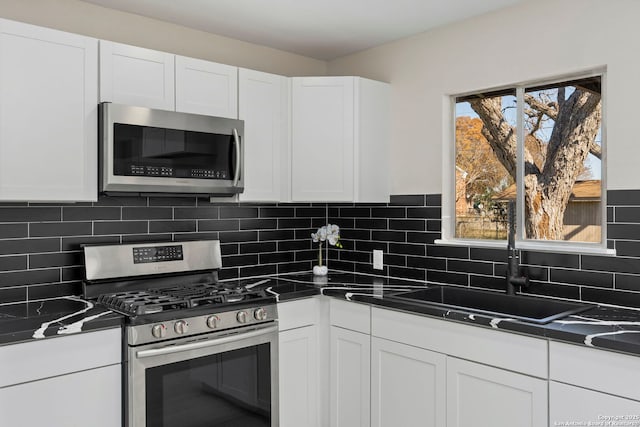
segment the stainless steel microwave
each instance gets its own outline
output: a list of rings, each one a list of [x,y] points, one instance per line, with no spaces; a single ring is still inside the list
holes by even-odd
[[[110,103],[100,103],[99,108],[100,176],[100,191],[107,194],[134,193],[169,193],[175,195],[232,195],[243,191],[244,145],[242,141],[245,122],[240,120],[160,110]]]

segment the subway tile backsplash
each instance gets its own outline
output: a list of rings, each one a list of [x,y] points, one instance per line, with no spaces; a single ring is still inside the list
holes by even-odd
[[[341,225],[343,239],[354,239],[353,252],[331,250],[330,259],[339,258],[339,268],[349,271],[375,274],[380,272],[371,268],[371,250],[379,249],[385,250],[385,268],[381,273],[389,276],[421,280],[490,289],[503,289],[507,263],[506,249],[471,248],[464,246],[439,246],[433,242],[440,237],[441,195],[404,195],[392,196],[388,207],[376,206],[329,207],[330,215],[348,223],[351,215],[355,217],[354,229],[346,229]],[[605,256],[525,251],[521,252],[521,261],[532,281],[529,293],[636,307],[640,307],[640,208],[640,190],[613,190],[607,192],[607,219],[608,247],[617,249],[617,257]],[[371,218],[366,218],[362,213],[371,208]]]
[[[317,225],[326,221],[326,204],[266,204],[210,203],[208,199],[192,198],[136,197],[101,197],[97,202],[59,205],[45,204],[6,203],[0,204],[0,303],[80,294],[83,269],[82,244],[100,244],[207,239],[220,239],[224,267],[219,274],[223,278],[232,278],[300,271],[310,271],[315,259],[310,234]]]
[[[506,269],[506,250],[437,245],[433,242],[441,237],[441,196],[436,194],[423,195],[394,195],[388,204],[321,204],[298,204],[210,203],[208,199],[149,197],[102,197],[95,203],[67,204],[0,204],[0,303],[80,294],[83,274],[81,244],[148,242],[167,240],[220,239],[224,266],[220,274],[223,279],[281,273],[308,272],[316,262],[317,244],[311,243],[310,234],[327,221],[341,226],[343,249],[329,249],[329,269],[491,289],[503,289]],[[520,256],[532,281],[528,293],[640,307],[640,190],[615,190],[607,192],[608,246],[617,249],[617,257],[525,251]],[[372,270],[372,252],[376,248],[384,251],[384,270]]]

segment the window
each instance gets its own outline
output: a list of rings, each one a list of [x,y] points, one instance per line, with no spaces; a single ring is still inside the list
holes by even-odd
[[[603,196],[602,75],[581,78],[549,83],[513,87],[498,91],[478,93],[455,97],[455,172],[453,190],[455,197],[449,204],[449,212],[453,214],[448,237],[459,239],[505,240],[507,235],[507,202],[515,199],[518,210],[518,239],[530,242],[563,242],[583,246],[596,245],[602,247],[604,231],[603,221],[604,203]]]

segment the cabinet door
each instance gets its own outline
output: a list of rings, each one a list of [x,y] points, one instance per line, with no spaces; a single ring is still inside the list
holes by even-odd
[[[81,36],[0,19],[0,200],[27,201],[96,201],[97,196],[97,40]]]
[[[447,359],[447,427],[547,427],[547,381],[540,379],[451,357]]]
[[[4,388],[0,389],[0,426],[22,427],[44,426],[51,427],[118,427],[122,425],[121,392],[121,365],[112,365],[105,367],[79,372]]]
[[[355,126],[354,103],[354,77],[307,77],[293,78],[292,101],[292,201],[354,201],[354,132]]]
[[[100,101],[109,102],[166,110],[175,110],[174,61],[175,56],[168,53],[101,40],[100,45]]]
[[[402,427],[440,427],[445,425],[446,355],[374,337],[371,342],[371,427],[404,426]]]
[[[175,60],[176,96],[175,100],[176,111],[237,119],[238,115],[238,68],[236,67],[188,57],[176,56]]]
[[[368,427],[370,423],[370,335],[332,326],[330,333],[330,423],[331,427]]]
[[[272,201],[276,202],[288,200],[289,164],[288,100],[289,92],[289,78],[245,69],[239,69],[239,119],[244,120],[245,184],[245,190],[240,196],[240,201]]]
[[[561,383],[551,381],[549,385],[549,407],[550,415],[549,426],[570,425],[617,425],[626,425],[633,426],[640,425],[640,402]]]
[[[279,418],[281,427],[318,426],[318,365],[317,361],[318,345],[317,329],[314,325],[286,331],[279,333],[279,397],[280,411]]]

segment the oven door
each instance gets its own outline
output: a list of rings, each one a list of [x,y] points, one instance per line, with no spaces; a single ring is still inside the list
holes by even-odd
[[[237,426],[278,427],[278,345],[277,324],[270,324],[173,341],[129,348],[128,427],[192,427],[199,426],[216,427]]]

